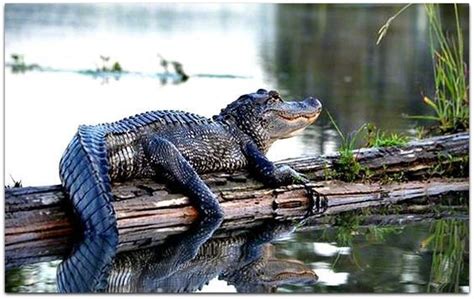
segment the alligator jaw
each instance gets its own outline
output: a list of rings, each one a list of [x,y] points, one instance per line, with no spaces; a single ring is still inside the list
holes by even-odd
[[[287,259],[278,259],[270,258],[263,269],[261,269],[262,273],[259,278],[263,282],[267,284],[274,285],[290,284],[311,285],[315,284],[318,280],[318,276],[313,272],[313,270],[300,261]]]

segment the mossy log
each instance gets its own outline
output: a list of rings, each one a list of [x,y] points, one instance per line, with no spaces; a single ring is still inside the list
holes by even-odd
[[[292,159],[278,162],[276,164],[287,164],[306,175],[311,181],[310,186],[329,200],[326,214],[335,214],[364,207],[385,205],[419,197],[434,196],[453,191],[469,191],[468,169],[469,137],[468,132],[416,141],[401,148],[366,148],[354,151],[354,155],[370,178],[351,183],[328,179],[328,173],[337,174],[338,155]],[[81,227],[75,224],[61,186],[13,188],[5,190],[5,262],[7,268],[42,261],[60,259],[70,251],[74,239],[81,235]],[[120,238],[119,251],[126,251],[160,244],[170,235],[182,232],[199,216],[187,198],[179,193],[172,193],[165,185],[149,180],[134,180],[127,182],[113,184],[113,192],[116,200],[113,204],[117,215]],[[266,188],[243,171],[232,173],[218,173],[202,175],[206,182],[218,196],[225,214],[221,230],[238,228],[243,229],[261,224],[265,219],[303,219],[311,207],[311,203],[302,185],[293,185],[274,189]],[[461,174],[461,178],[433,178],[445,171]],[[394,182],[389,174],[401,174],[396,178],[403,181]]]

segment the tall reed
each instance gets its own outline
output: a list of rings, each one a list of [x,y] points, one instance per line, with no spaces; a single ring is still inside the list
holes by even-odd
[[[426,115],[408,116],[411,118],[437,121],[441,132],[445,133],[466,130],[469,128],[469,102],[467,72],[467,66],[463,59],[464,45],[457,4],[453,4],[456,29],[455,34],[449,34],[443,30],[440,14],[440,8],[439,4],[424,4],[425,10],[428,17],[429,24],[430,44],[431,53],[433,61],[435,92],[433,100],[426,96],[423,97],[423,101],[432,108],[434,115]],[[379,31],[378,44],[386,34],[391,23],[394,19],[411,5],[406,5],[385,23]]]

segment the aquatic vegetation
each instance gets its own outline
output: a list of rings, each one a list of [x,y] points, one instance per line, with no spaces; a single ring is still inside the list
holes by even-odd
[[[20,179],[19,181],[15,180],[10,174],[10,177],[13,183],[13,185],[6,185],[5,188],[19,188],[23,187],[22,181]]]
[[[111,57],[99,55],[102,63],[101,67],[97,67],[96,70],[96,72],[105,72],[120,73],[124,71],[121,65],[118,61],[116,61],[110,66],[109,62],[110,58]]]
[[[378,34],[379,34],[378,38],[376,42],[377,45],[380,44],[381,40],[385,37],[386,33],[387,33],[392,21],[393,21],[404,11],[413,4],[407,4],[402,8],[394,15],[388,19],[384,25],[379,29]]]
[[[387,167],[384,165],[382,169],[383,170],[381,175],[379,176],[379,180],[380,184],[385,184],[398,183],[402,182],[407,181],[407,176],[406,178],[405,172],[401,171],[388,173],[387,171]]]
[[[454,5],[454,9],[456,18],[457,40],[450,40],[442,31],[438,5],[432,4],[425,5],[430,22],[430,28],[431,46],[432,52],[436,58],[435,63],[435,75],[436,91],[435,100],[433,101],[425,97],[424,101],[433,108],[436,113],[436,117],[440,125],[440,129],[444,132],[463,130],[469,128],[469,110],[467,70],[465,62],[463,60],[463,39],[460,27],[457,5]],[[435,41],[439,44],[440,50],[435,50]],[[437,40],[433,41],[433,34]]]
[[[468,252],[466,245],[468,241],[468,226],[466,222],[452,219],[446,219],[435,222],[432,228],[432,234],[422,242],[422,251],[427,249],[432,251],[432,260],[430,277],[427,292],[459,292],[460,278],[463,269],[464,259]]]
[[[21,291],[21,286],[26,285],[27,275],[23,269],[21,268],[14,268],[16,269],[11,269],[6,271],[5,274],[5,292],[8,293],[16,293]]]
[[[417,126],[415,129],[416,134],[415,135],[417,139],[421,139],[427,137],[429,132],[428,131],[425,127],[421,126]]]
[[[370,225],[366,226],[363,221],[372,214],[372,212],[380,210],[379,208],[375,209],[371,208],[363,208],[363,209],[341,213],[336,216],[325,216],[330,217],[331,226],[323,230],[322,239],[328,242],[335,241],[338,247],[348,247],[352,248],[350,255],[350,258],[356,267],[362,270],[360,253],[355,248],[354,243],[360,242],[363,239],[370,244],[383,244],[389,237],[402,233],[402,228],[397,226],[390,225],[382,226]],[[341,256],[339,252],[333,260],[331,265],[333,269],[337,266]]]
[[[380,147],[401,146],[405,146],[408,141],[408,137],[395,133],[389,134],[378,129],[376,127],[374,124],[371,123],[366,126],[367,130],[367,136],[366,134],[367,143],[366,147]]]
[[[456,33],[452,36],[444,32],[441,20],[439,4],[425,4],[425,10],[428,17],[430,37],[430,46],[433,62],[435,90],[435,94],[433,100],[427,96],[423,97],[423,102],[433,109],[434,115],[421,115],[409,116],[409,118],[417,119],[432,120],[437,122],[442,133],[446,133],[467,130],[469,127],[469,107],[468,88],[469,90],[467,75],[468,74],[467,65],[463,60],[464,46],[457,5],[453,4],[455,17]],[[380,30],[377,43],[378,45],[385,35],[392,21],[406,9],[410,4],[405,6],[385,23]]]
[[[110,71],[115,72],[122,72],[122,69],[121,65],[117,62],[115,62],[112,67],[112,70]]]
[[[339,159],[335,165],[336,175],[337,178],[347,181],[352,181],[356,179],[359,175],[362,169],[362,167],[356,158],[356,154],[354,154],[356,143],[361,133],[366,126],[364,123],[358,130],[353,133],[346,136],[342,133],[329,112],[327,112],[331,122],[341,139],[341,143],[338,149],[339,155],[340,155]]]
[[[109,82],[109,78],[113,78],[117,80],[124,74],[128,72],[123,69],[121,63],[117,61],[110,63],[110,57],[106,56],[100,55],[100,67],[96,63],[96,68],[94,69],[79,70],[78,73],[94,77],[95,78],[99,78],[102,80],[101,84],[105,84]]]
[[[162,55],[158,54],[157,55],[160,60],[160,64],[163,68],[165,72],[165,74],[169,74],[170,72],[168,68],[170,64],[173,68],[175,73],[180,77],[180,81],[184,82],[185,81],[189,79],[189,75],[186,74],[183,67],[182,63],[175,61],[165,59]]]
[[[455,157],[449,154],[440,153],[437,158],[437,162],[428,172],[429,177],[439,176],[450,177],[469,177],[469,156],[461,157]]]
[[[12,57],[13,62],[9,64],[11,67],[13,73],[23,73],[27,71],[35,70],[39,70],[40,66],[37,64],[27,64],[25,61],[24,56],[25,55],[13,53],[15,54],[11,54],[11,59]]]
[[[354,153],[357,144],[361,142],[364,136],[360,134],[366,129],[367,133],[365,136],[367,147],[380,147],[401,146],[406,145],[409,138],[395,133],[389,134],[377,129],[374,124],[363,124],[354,132],[346,136],[342,133],[329,112],[327,112],[331,122],[341,139],[341,143],[338,150],[340,156],[337,162],[334,166],[334,171],[324,170],[324,174],[327,179],[340,179],[346,181],[353,181],[358,178],[367,179],[371,179],[374,174],[368,169],[362,166],[357,160],[357,153]],[[400,181],[404,179],[404,174],[402,173],[396,174],[384,175],[381,179],[389,182]]]

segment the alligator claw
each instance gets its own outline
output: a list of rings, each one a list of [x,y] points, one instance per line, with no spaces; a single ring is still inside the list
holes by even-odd
[[[306,184],[310,183],[310,181],[307,176],[303,174],[293,170],[292,177],[294,183],[299,184]]]
[[[307,213],[304,218],[311,216],[323,214],[327,209],[328,207],[328,201],[327,196],[316,191],[310,186],[306,183],[303,184],[310,201],[309,208]]]

